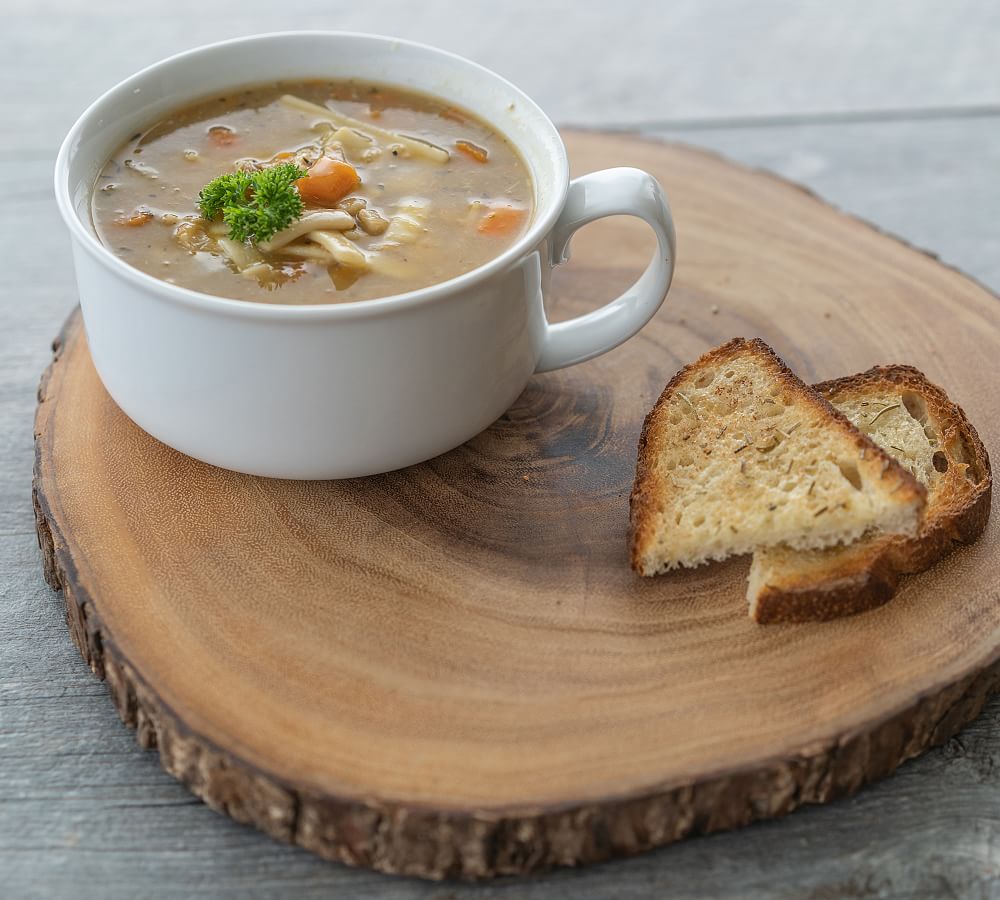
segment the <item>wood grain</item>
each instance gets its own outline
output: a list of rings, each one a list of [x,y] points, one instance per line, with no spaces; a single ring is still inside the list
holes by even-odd
[[[995,533],[912,582],[889,607],[839,624],[758,629],[744,617],[742,562],[640,584],[624,562],[626,500],[641,417],[677,364],[731,334],[762,335],[808,380],[859,370],[877,361],[910,361],[947,386],[993,446],[997,404],[975,374],[997,351],[993,297],[964,278],[780,181],[688,149],[579,134],[570,149],[579,172],[613,163],[644,165],[668,186],[682,237],[677,283],[665,308],[638,339],[594,362],[536,380],[498,425],[450,455],[387,477],[345,483],[297,484],[246,478],[199,465],[151,441],[117,411],[96,380],[78,326],[71,324],[41,396],[37,426],[39,529],[51,581],[64,588],[73,636],[144,744],[157,744],[165,767],[213,805],[278,837],[348,862],[431,877],[506,874],[630,853],[693,833],[726,828],[848,792],[950,734],[977,712],[995,683],[1000,614],[996,609]],[[552,314],[577,313],[626,278],[643,257],[635,231],[625,228],[594,238],[582,232]]]

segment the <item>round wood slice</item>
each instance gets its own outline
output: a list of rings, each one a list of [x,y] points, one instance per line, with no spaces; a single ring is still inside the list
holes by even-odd
[[[694,149],[606,135],[569,134],[576,174],[612,165],[635,165],[653,172],[668,189],[677,220],[680,265],[667,303],[640,336],[595,361],[534,379],[512,409],[487,431],[447,456],[390,475],[342,482],[287,482],[242,476],[192,461],[149,438],[115,407],[94,372],[78,316],[68,322],[40,391],[35,488],[39,535],[49,582],[63,590],[72,636],[144,747],[157,747],[165,768],[217,810],[335,860],[423,877],[482,877],[594,861],[745,823],[846,794],[950,735],[977,713],[1000,676],[1000,565],[996,516],[981,540],[913,579],[881,610],[826,624],[760,627],[746,616],[746,558],[647,580],[632,574],[626,556],[627,507],[640,422],[673,371],[708,348],[735,335],[763,336],[807,382],[852,373],[884,361],[916,364],[963,405],[990,449],[1000,446],[1000,396],[992,377],[1000,351],[997,299],[971,280],[787,183]],[[555,319],[591,309],[635,278],[652,245],[641,224],[615,218],[579,234],[572,264],[556,278]]]

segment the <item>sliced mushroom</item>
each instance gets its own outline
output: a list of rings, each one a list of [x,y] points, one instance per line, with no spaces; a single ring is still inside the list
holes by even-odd
[[[389,221],[380,215],[377,211],[369,209],[363,209],[356,214],[358,225],[369,235],[382,235],[389,227]]]

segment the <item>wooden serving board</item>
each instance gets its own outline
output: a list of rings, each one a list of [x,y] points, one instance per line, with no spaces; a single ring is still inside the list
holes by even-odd
[[[762,335],[808,381],[854,372],[879,362],[915,363],[962,403],[990,449],[1000,448],[1000,394],[991,376],[1000,357],[997,299],[962,275],[780,180],[693,149],[596,134],[569,134],[576,174],[614,164],[646,167],[666,185],[677,218],[680,266],[668,302],[640,336],[593,362],[535,378],[513,408],[490,429],[454,452],[405,471],[354,481],[297,483],[242,476],[195,462],[148,438],[115,407],[96,377],[78,316],[70,319],[40,389],[35,487],[38,530],[48,580],[63,590],[72,637],[144,747],[157,747],[164,767],[216,809],[330,858],[387,871],[429,877],[482,877],[599,860],[775,815],[848,793],[950,735],[976,715],[1000,676],[1000,568],[996,514],[982,540],[905,584],[895,600],[874,612],[828,624],[760,627],[748,620],[744,596],[747,559],[649,580],[632,575],[626,557],[627,504],[641,419],[677,366],[732,335]],[[640,225],[614,219],[580,233],[571,266],[557,277],[556,319],[588,310],[628,283],[645,262],[651,243]]]

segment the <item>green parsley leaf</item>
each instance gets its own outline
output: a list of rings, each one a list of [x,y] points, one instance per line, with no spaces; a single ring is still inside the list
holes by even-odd
[[[305,207],[295,185],[296,180],[305,176],[306,172],[294,164],[286,163],[250,173],[239,171],[220,176],[205,186],[199,194],[198,203],[203,215],[209,219],[221,218],[229,228],[229,238],[243,242],[264,242],[302,216]]]
[[[204,187],[198,197],[198,204],[204,216],[211,219],[221,215],[225,207],[241,205],[246,202],[251,183],[251,176],[249,172],[239,171],[220,176]]]

